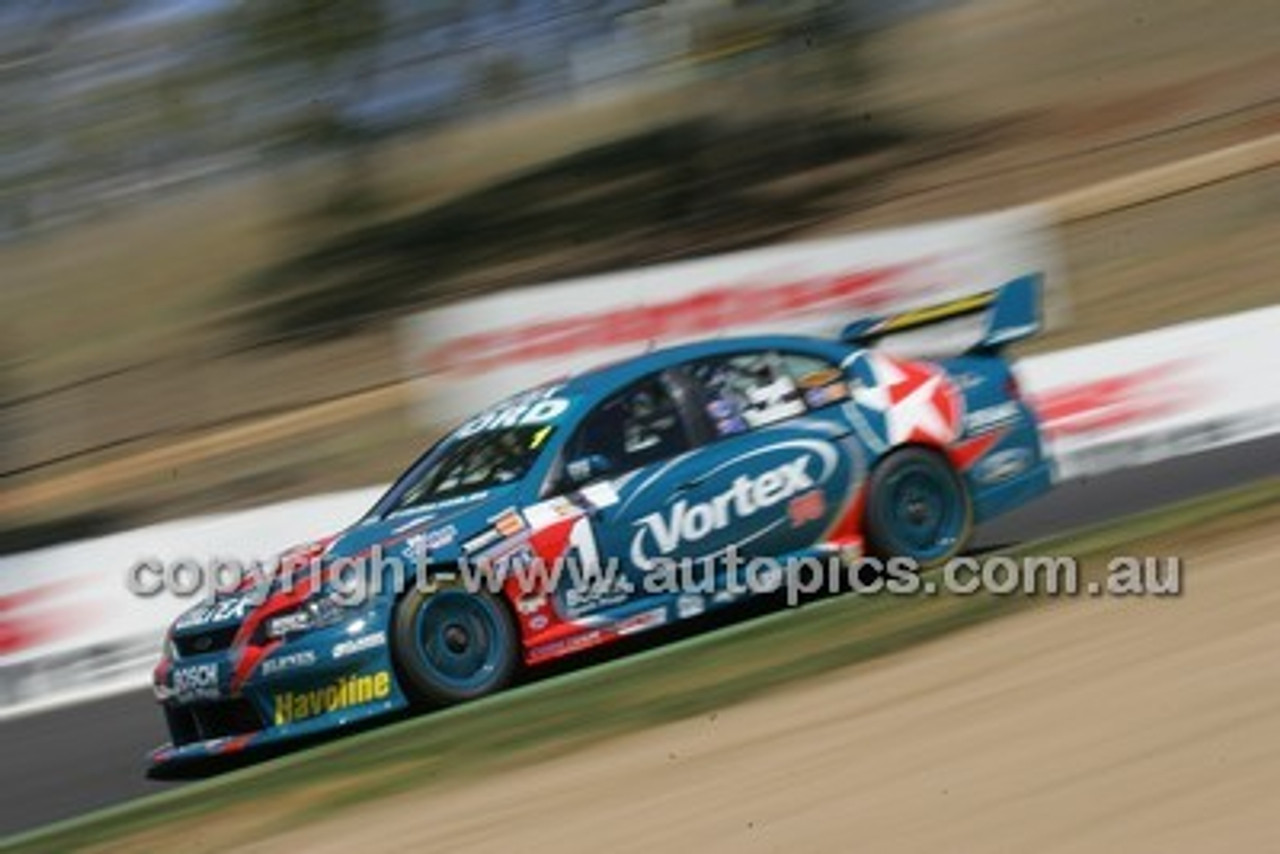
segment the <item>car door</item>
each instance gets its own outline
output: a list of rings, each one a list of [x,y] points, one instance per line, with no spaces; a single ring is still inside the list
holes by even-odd
[[[691,417],[686,389],[666,371],[652,374],[611,395],[586,414],[565,446],[558,471],[553,476],[547,494],[576,496],[587,512],[570,533],[569,548],[576,565],[561,575],[554,596],[559,614],[571,618],[621,613],[645,596],[648,565],[631,560],[631,530],[662,507],[662,491],[671,487],[673,477],[683,477],[690,469],[688,461],[703,440],[700,423]]]
[[[677,583],[706,586],[735,554],[741,561],[795,554],[827,540],[865,474],[864,455],[839,407],[849,396],[839,369],[809,356],[752,351],[694,361],[639,383],[608,399],[586,417],[566,447],[561,491],[592,489],[610,496],[589,511],[590,528],[576,531],[575,554],[613,566],[619,589],[604,590],[591,607],[601,611],[673,592],[671,572],[678,572]],[[580,616],[582,592],[563,592],[561,604]]]
[[[646,502],[640,494],[632,500],[637,507],[629,517],[629,559],[640,567],[658,557],[697,562],[718,561],[735,554],[741,560],[792,555],[828,541],[865,473],[864,456],[839,406],[849,395],[840,370],[815,357],[767,350],[755,350],[693,361],[682,367],[690,386],[697,417],[704,419],[709,440],[693,453],[673,463],[651,490],[653,496]]]

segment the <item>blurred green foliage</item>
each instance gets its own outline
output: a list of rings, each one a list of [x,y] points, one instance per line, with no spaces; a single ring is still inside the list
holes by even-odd
[[[876,179],[874,168],[830,175],[819,181],[786,181],[817,169],[889,149],[905,141],[905,133],[843,116],[789,112],[742,121],[708,117],[661,127],[575,153],[525,173],[397,217],[342,232],[263,271],[243,285],[243,316],[260,340],[307,339],[345,333],[411,305],[431,305],[488,290],[736,250],[777,240],[822,219],[831,210],[831,199]]]

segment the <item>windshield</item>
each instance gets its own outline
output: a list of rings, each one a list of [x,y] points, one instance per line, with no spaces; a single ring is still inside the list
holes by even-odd
[[[538,458],[555,428],[551,425],[531,425],[483,431],[444,444],[424,460],[407,478],[406,485],[397,500],[387,509],[387,513],[516,482],[525,476]]]

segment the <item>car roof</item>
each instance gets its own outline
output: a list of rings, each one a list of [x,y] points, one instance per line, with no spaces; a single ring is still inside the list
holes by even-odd
[[[568,396],[595,400],[647,375],[691,360],[754,350],[783,349],[821,356],[838,361],[851,350],[850,345],[838,341],[800,336],[774,335],[761,335],[707,340],[662,348],[634,357],[588,370],[563,381],[562,392]]]

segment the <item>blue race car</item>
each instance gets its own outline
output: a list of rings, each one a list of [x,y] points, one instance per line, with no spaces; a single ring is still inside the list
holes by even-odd
[[[925,567],[947,560],[963,547],[973,526],[1048,490],[1052,478],[1034,413],[1022,399],[1001,348],[1038,330],[1039,279],[1031,277],[951,303],[851,324],[837,340],[779,336],[721,339],[656,351],[515,396],[463,423],[416,461],[363,518],[342,532],[285,558],[268,586],[222,595],[183,614],[171,627],[154,682],[173,740],[151,754],[156,765],[209,757],[344,726],[406,707],[460,702],[502,689],[519,670],[709,611],[780,583],[776,574],[760,585],[743,578],[763,562],[784,575],[802,560],[852,561],[864,555],[903,558]],[[890,355],[874,345],[883,336],[967,315],[982,323],[980,341],[960,355],[930,362]]]

